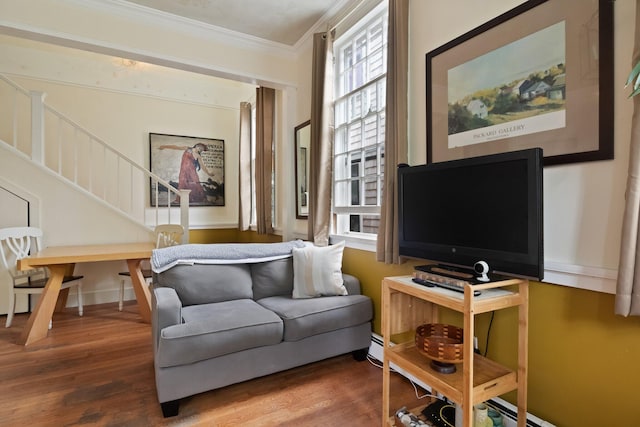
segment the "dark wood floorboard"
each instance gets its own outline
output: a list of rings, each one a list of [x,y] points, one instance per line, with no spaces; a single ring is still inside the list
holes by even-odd
[[[48,338],[26,347],[15,344],[27,320],[27,314],[15,315],[12,328],[4,328],[5,316],[0,316],[0,426],[279,426],[379,426],[381,417],[382,370],[368,362],[357,362],[349,354],[182,399],[178,417],[163,419],[156,395],[149,325],[141,321],[135,304],[126,305],[121,313],[115,304],[85,306],[85,315],[79,318],[72,308],[56,314]],[[413,387],[397,374],[392,379],[394,404],[400,407],[416,396]]]

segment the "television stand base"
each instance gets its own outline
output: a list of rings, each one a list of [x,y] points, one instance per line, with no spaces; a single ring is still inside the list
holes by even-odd
[[[504,276],[493,273],[487,274],[489,281],[485,281],[479,280],[478,276],[472,268],[468,268],[441,264],[430,264],[426,265],[420,265],[415,267],[415,270],[459,280],[468,282],[472,284],[478,284],[505,280],[508,279]]]

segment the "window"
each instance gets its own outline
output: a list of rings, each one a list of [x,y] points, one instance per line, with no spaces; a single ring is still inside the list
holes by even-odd
[[[334,44],[335,70],[335,100],[334,189],[333,210],[336,232],[341,235],[357,233],[377,234],[380,216],[380,207],[383,188],[386,86],[387,30],[387,7],[385,2],[361,20],[356,26],[337,39]]]

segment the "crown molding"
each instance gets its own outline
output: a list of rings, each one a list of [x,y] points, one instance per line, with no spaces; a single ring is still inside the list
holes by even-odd
[[[122,0],[61,0],[76,7],[88,9],[99,13],[127,19],[138,23],[142,23],[163,28],[169,28],[173,31],[182,32],[196,38],[227,44],[233,47],[254,50],[294,60],[297,56],[296,49],[292,46],[267,40],[253,36],[183,17]]]
[[[341,0],[335,2],[332,7],[328,10],[322,18],[313,26],[295,43],[294,47],[298,55],[304,50],[308,43],[312,43],[314,33],[329,31],[332,26],[332,22],[338,17],[347,15],[360,6],[365,0],[360,0],[356,1],[352,0]]]

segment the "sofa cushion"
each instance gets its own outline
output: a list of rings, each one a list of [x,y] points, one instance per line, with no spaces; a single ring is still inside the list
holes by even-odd
[[[160,367],[177,366],[236,352],[250,348],[277,344],[282,341],[283,331],[283,322],[277,315],[258,304],[254,300],[243,299],[238,300],[192,306],[184,308],[182,312],[184,323],[164,328],[161,332],[156,364]]]
[[[199,304],[204,304],[239,299],[253,299],[252,282],[249,264],[231,264],[213,265],[195,264],[193,265],[178,265],[156,275],[156,286],[162,286],[174,288],[184,307]]]
[[[253,295],[255,300],[261,299],[266,297],[280,295],[291,295],[293,288],[293,262],[291,257],[283,259],[251,264],[251,271],[253,282]]]
[[[284,320],[284,341],[297,341],[307,337],[369,322],[372,318],[372,304],[370,298],[362,295],[348,295],[346,296],[332,296],[308,299],[295,299],[289,296],[275,296],[258,300],[259,304],[279,315]]]
[[[308,246],[303,248],[294,248],[292,252],[293,254],[293,267],[294,271],[293,288],[293,298],[311,298],[320,296],[337,295],[348,295],[343,283],[342,270],[341,272],[343,253],[345,242],[340,242],[339,244],[323,247]]]

